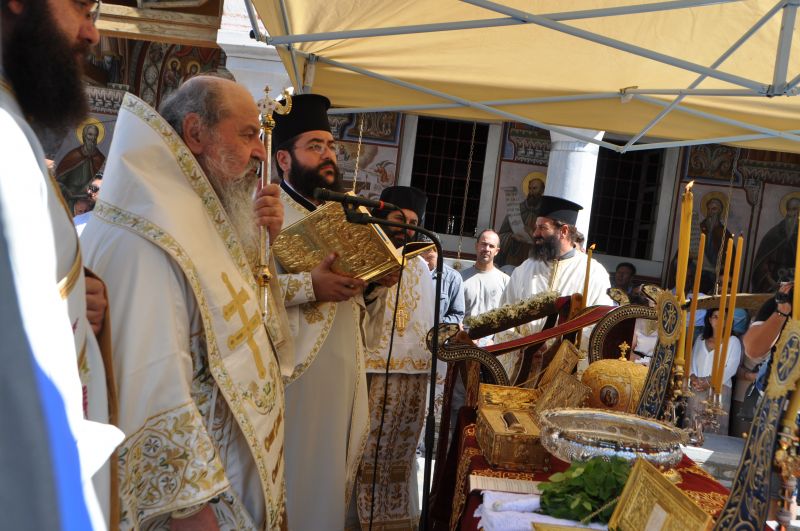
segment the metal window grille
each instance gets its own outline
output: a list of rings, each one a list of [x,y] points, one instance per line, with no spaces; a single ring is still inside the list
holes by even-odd
[[[463,236],[473,236],[476,228],[489,125],[477,123],[467,198],[467,207],[463,209],[467,176],[467,170],[471,143],[473,123],[469,122],[420,117],[418,121],[411,184],[425,191],[428,197],[425,226],[441,234],[457,234],[461,228],[461,215],[464,210]]]
[[[664,158],[664,150],[645,150],[622,154],[601,148],[599,152],[589,231],[591,240],[586,244],[597,243],[597,248],[605,254],[645,259],[651,259],[656,218],[658,210],[659,177]]]

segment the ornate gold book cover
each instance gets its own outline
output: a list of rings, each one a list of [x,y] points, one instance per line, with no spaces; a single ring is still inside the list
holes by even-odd
[[[276,239],[272,246],[272,251],[276,259],[287,273],[297,273],[310,271],[332,252],[338,253],[339,257],[331,266],[336,273],[369,281],[375,279],[399,268],[403,260],[402,249],[397,249],[382,229],[377,224],[362,225],[348,222],[341,204],[334,202],[326,202],[300,221],[284,228]],[[411,242],[405,246],[407,260],[433,247],[432,243]],[[370,214],[364,207],[358,207],[358,211],[365,214]]]
[[[703,531],[711,527],[712,519],[682,491],[672,483],[654,466],[643,459],[638,459],[634,465],[609,523],[609,528],[621,531],[636,531],[646,529],[656,529],[662,531]]]

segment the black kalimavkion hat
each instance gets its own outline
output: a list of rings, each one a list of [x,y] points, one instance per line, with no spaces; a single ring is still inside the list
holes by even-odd
[[[415,211],[421,224],[425,215],[427,200],[427,195],[421,190],[415,187],[403,186],[394,186],[383,189],[379,200],[393,204],[401,208]]]
[[[538,211],[538,216],[549,218],[570,225],[575,225],[579,211],[583,209],[583,207],[569,200],[557,197],[545,195],[541,197],[541,202]]]
[[[272,133],[272,141],[273,151],[300,134],[310,131],[322,131],[331,132],[326,111],[331,107],[330,101],[327,97],[317,94],[301,94],[292,97],[292,107],[289,113],[282,115],[274,113],[273,118],[276,124]]]

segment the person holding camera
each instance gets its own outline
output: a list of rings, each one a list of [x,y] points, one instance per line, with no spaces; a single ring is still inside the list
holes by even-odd
[[[765,302],[759,310],[752,324],[743,338],[746,356],[756,362],[768,361],[768,357],[779,337],[784,325],[790,317],[792,310],[793,282],[782,283],[774,297]],[[757,379],[757,388],[761,391],[765,390],[769,363],[764,363]]]

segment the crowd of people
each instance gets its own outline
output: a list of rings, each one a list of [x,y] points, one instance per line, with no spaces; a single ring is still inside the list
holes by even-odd
[[[303,220],[321,205],[314,189],[342,189],[335,142],[326,114],[331,102],[319,94],[296,95],[291,113],[277,116],[270,154],[260,137],[259,109],[248,91],[233,81],[211,75],[195,76],[174,89],[157,110],[129,93],[122,103],[104,170],[82,190],[70,190],[69,206],[51,175],[35,130],[72,128],[88,114],[81,79],[81,56],[99,40],[97,0],[2,0],[3,67],[0,88],[0,128],[4,133],[0,201],[2,312],[8,364],[0,386],[6,413],[21,421],[0,435],[2,446],[30,451],[2,453],[8,480],[0,484],[6,525],[16,528],[222,530],[416,527],[419,516],[414,458],[424,423],[430,360],[425,338],[434,322],[434,301],[440,297],[440,322],[460,324],[464,319],[551,289],[566,294],[582,292],[588,258],[575,225],[580,205],[566,199],[538,194],[530,256],[508,275],[493,265],[502,239],[491,229],[477,235],[475,266],[460,272],[445,266],[440,294],[435,293],[436,251],[408,260],[403,269],[369,282],[336,273],[336,253],[324,257],[308,272],[288,273],[272,260],[265,300],[252,271],[261,263],[260,226],[273,242],[283,226]],[[372,212],[377,217],[424,227],[427,195],[408,185],[384,188],[380,199],[400,208]],[[782,298],[771,313],[759,314],[743,340],[746,359],[764,359],[790,309]],[[585,304],[611,305],[609,273],[593,259]],[[708,338],[717,321],[712,311],[706,317],[693,371],[693,387],[707,386]],[[415,230],[387,228],[386,233],[397,249],[418,238]],[[257,172],[262,163],[274,163],[281,182],[260,187]],[[454,410],[463,402],[467,369],[458,374],[452,404]],[[519,371],[521,354],[512,352],[502,359],[512,379]],[[620,288],[629,292],[635,266],[615,274]],[[742,370],[732,353],[724,381],[730,395],[732,373]],[[521,326],[514,334],[532,334],[545,326],[543,319]],[[753,364],[742,380],[764,382]]]

